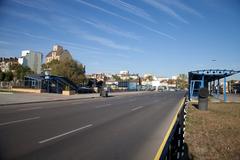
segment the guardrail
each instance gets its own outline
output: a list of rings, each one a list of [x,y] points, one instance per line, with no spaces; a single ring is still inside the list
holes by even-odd
[[[186,112],[185,108],[186,104],[186,97],[185,97],[180,101],[180,105],[169,127],[161,145],[154,159],[155,160],[168,160],[183,159],[184,155],[184,138],[185,124]]]

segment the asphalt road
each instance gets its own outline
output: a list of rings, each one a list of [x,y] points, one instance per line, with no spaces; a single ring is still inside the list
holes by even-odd
[[[39,160],[149,160],[154,158],[161,143],[168,127],[173,117],[177,110],[180,101],[186,93],[180,92],[158,92],[146,93],[138,95],[130,95],[105,98],[54,102],[18,105],[4,106],[0,106],[0,160],[8,159]]]

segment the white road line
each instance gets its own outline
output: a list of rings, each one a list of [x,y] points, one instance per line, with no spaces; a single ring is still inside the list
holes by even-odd
[[[75,132],[82,130],[86,128],[88,128],[92,126],[92,124],[91,124],[84,126],[80,128],[77,128],[77,129],[61,134],[50,138],[37,142],[40,144],[45,143],[52,140],[62,137]]]
[[[0,123],[0,126],[2,126],[16,123],[28,121],[38,119],[41,117],[31,117],[33,118],[29,118],[18,120],[8,122]]]
[[[44,107],[33,107],[29,108],[25,108],[17,110],[18,111],[26,111],[33,110],[42,109]]]
[[[144,107],[145,106],[140,106],[133,108],[132,111],[135,111]]]
[[[103,105],[97,106],[94,108],[102,108],[110,106],[112,104],[107,104]]]

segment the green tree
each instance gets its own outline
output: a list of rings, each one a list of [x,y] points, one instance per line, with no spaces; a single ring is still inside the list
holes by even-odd
[[[4,81],[8,81],[8,82],[13,80],[13,73],[10,71],[9,71],[5,73],[5,76]]]
[[[13,69],[14,71],[14,77],[19,80],[25,79],[23,78],[27,75],[29,75],[34,73],[29,67],[20,65],[20,64],[16,65],[15,65]]]
[[[112,75],[113,79],[116,81],[121,81],[121,78],[117,75]]]
[[[177,88],[182,89],[184,89],[188,87],[188,78],[186,74],[179,74],[179,75],[176,81],[177,87]]]
[[[0,81],[4,81],[5,77],[5,73],[0,70]]]
[[[85,70],[84,66],[80,63],[72,59],[70,59],[66,58],[66,59],[60,61],[56,60],[51,61],[50,63],[44,64],[42,65],[43,69],[47,69],[51,68],[51,74],[54,75],[62,76],[66,77],[75,83],[79,84],[82,83],[86,80],[85,74]]]

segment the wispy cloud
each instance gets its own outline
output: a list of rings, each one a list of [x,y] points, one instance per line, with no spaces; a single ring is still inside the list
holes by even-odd
[[[178,26],[170,22],[166,23],[171,26],[172,26],[172,27],[177,29],[178,27]]]
[[[111,5],[115,7],[125,11],[134,15],[140,17],[144,19],[152,22],[157,22],[150,16],[152,15],[150,15],[142,9],[131,4],[124,2],[120,0],[101,0],[104,1],[106,3]]]
[[[98,6],[91,4],[82,0],[76,0],[77,2],[81,2],[80,3],[90,7],[94,9],[96,9],[110,15],[117,17],[129,22],[137,25],[147,30],[158,34],[162,36],[166,37],[170,39],[175,40],[175,38],[167,34],[152,28],[146,25],[144,25],[133,20],[123,16],[117,14],[113,12],[107,10]]]
[[[152,6],[153,7],[154,7],[171,16],[182,22],[186,24],[188,24],[190,23],[178,14],[172,9],[165,5],[155,0],[143,0],[144,2]]]
[[[6,41],[1,41],[0,39],[0,44],[7,45],[11,45],[11,43]]]
[[[94,20],[81,19],[82,22],[83,20],[83,22],[88,24],[96,28],[106,32],[114,34],[120,36],[133,39],[138,40],[140,39],[140,37],[131,32],[124,31],[117,27],[109,24],[107,24]]]
[[[2,10],[1,11],[6,14],[16,17],[20,18],[34,22],[48,26],[50,26],[50,21],[49,21],[45,18],[32,14],[29,14],[21,12],[13,11],[15,10],[10,10],[6,8],[2,8]]]
[[[91,47],[88,45],[83,45],[78,43],[66,41],[62,41],[58,39],[54,39],[50,37],[46,36],[43,36],[30,33],[21,31],[17,31],[13,29],[9,29],[8,27],[8,29],[0,27],[0,31],[8,32],[9,33],[14,35],[19,34],[23,36],[25,36],[29,38],[36,39],[45,40],[46,42],[46,40],[52,43],[57,43],[62,45],[66,45],[66,48],[70,47],[73,48],[85,51],[89,51],[97,53],[100,53],[104,51],[99,48],[95,47]],[[9,43],[4,41],[0,41],[0,44],[9,44]]]
[[[10,0],[12,1],[20,5],[21,5],[32,8],[37,9],[43,10],[46,11],[52,11],[55,9],[53,8],[48,7],[50,6],[49,3],[51,1],[41,0]]]
[[[117,43],[110,39],[108,39],[104,37],[97,36],[89,34],[86,34],[80,33],[84,39],[85,38],[87,40],[95,42],[106,47],[108,47],[114,49],[129,51],[140,52],[142,52],[142,50],[138,49],[125,45],[124,45]]]
[[[172,5],[178,8],[179,9],[180,9],[193,15],[195,15],[201,18],[204,18],[204,16],[200,13],[194,9],[192,7],[188,6],[180,1],[178,0],[164,0],[165,3]]]

